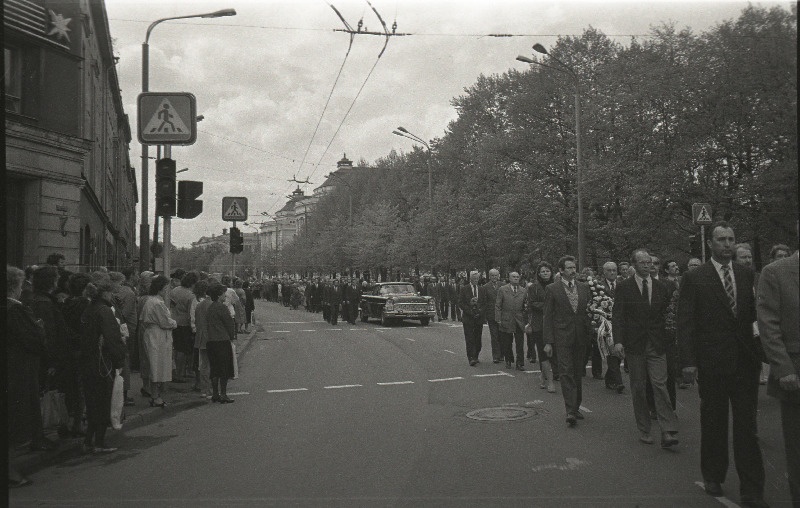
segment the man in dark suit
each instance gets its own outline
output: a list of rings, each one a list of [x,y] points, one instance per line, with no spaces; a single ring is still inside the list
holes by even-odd
[[[789,483],[791,496],[794,506],[800,506],[800,322],[798,310],[800,306],[800,288],[798,281],[800,266],[797,250],[792,256],[775,261],[764,268],[758,284],[757,305],[758,325],[763,346],[771,367],[767,390],[768,394],[780,400],[781,414]]]
[[[464,331],[467,355],[470,366],[475,366],[478,362],[479,354],[482,348],[481,339],[484,317],[479,302],[480,287],[478,286],[479,274],[476,270],[470,273],[470,282],[462,288],[459,297],[459,306],[462,312],[462,322]]]
[[[499,363],[504,358],[502,349],[500,345],[500,340],[499,325],[495,317],[495,304],[497,295],[497,291],[500,287],[500,272],[496,269],[490,269],[489,274],[489,281],[480,288],[479,304],[483,315],[487,321],[487,323],[490,333],[493,363]],[[511,359],[506,358],[507,364]]]
[[[342,288],[338,279],[334,279],[331,285],[328,293],[328,297],[330,324],[337,325],[340,311],[340,305],[342,301]]]
[[[449,282],[447,291],[450,308],[450,319],[453,321],[461,321],[461,310],[459,306],[459,294],[460,286],[454,277]]]
[[[355,324],[358,316],[360,299],[361,299],[361,291],[357,280],[354,276],[348,284],[343,286],[343,298],[342,305],[347,317],[346,321],[351,324]]]
[[[657,417],[662,431],[661,447],[668,448],[678,443],[676,438],[678,419],[670,404],[666,385],[667,375],[666,344],[669,338],[666,329],[665,315],[669,300],[668,290],[664,284],[652,278],[650,273],[651,257],[645,249],[637,249],[632,255],[631,261],[636,274],[621,283],[616,289],[612,321],[616,353],[625,351],[630,373],[630,379],[635,419],[640,433],[640,441],[646,444],[653,444],[653,439],[650,435],[651,421],[646,394],[646,379],[650,380],[653,390]]]
[[[701,402],[701,468],[707,494],[720,497],[728,468],[728,415],[730,406],[734,431],[733,436],[734,458],[739,479],[742,506],[766,506],[763,500],[765,475],[762,456],[757,436],[757,410],[759,379],[762,352],[753,335],[753,322],[756,318],[752,270],[731,262],[734,253],[735,237],[733,229],[722,221],[713,227],[708,245],[712,253],[710,262],[684,274],[678,304],[677,321],[678,337],[685,381],[693,381],[697,375]]]
[[[500,341],[507,368],[512,368],[515,355],[512,349],[512,341],[516,350],[516,370],[524,371],[524,346],[526,317],[525,310],[527,299],[527,292],[519,284],[520,274],[512,271],[509,275],[509,284],[500,287],[497,291],[494,310],[495,320],[499,326]]]
[[[437,281],[434,277],[434,284],[433,293],[436,301],[437,317],[438,321],[446,320],[448,316],[448,304],[449,300],[448,293],[448,287],[443,278]]]
[[[608,355],[606,359],[607,365],[607,369],[604,377],[606,388],[613,390],[621,394],[624,390],[624,386],[620,367],[621,359],[618,355]],[[617,264],[612,261],[608,261],[603,265],[602,270],[603,275],[599,283],[605,293],[613,299],[615,295],[617,284],[621,282],[618,276],[618,269]]]
[[[585,372],[584,363],[585,351],[591,336],[588,332],[588,318],[587,305],[591,297],[588,286],[575,280],[577,268],[575,258],[571,256],[563,256],[558,263],[560,278],[546,287],[543,317],[544,350],[547,355],[551,355],[554,343],[557,350],[557,355],[561,386],[567,414],[566,422],[571,427],[584,417],[579,410],[582,399],[582,378]]]

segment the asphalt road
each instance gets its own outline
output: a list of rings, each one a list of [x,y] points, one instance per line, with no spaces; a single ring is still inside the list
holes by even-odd
[[[315,314],[258,301],[256,315],[260,330],[240,358],[240,378],[228,384],[235,404],[210,404],[174,413],[154,424],[111,435],[110,443],[122,449],[109,456],[76,456],[33,475],[34,485],[10,492],[11,506],[393,506],[591,506],[694,507],[737,506],[738,483],[732,462],[724,488],[727,498],[713,499],[699,488],[699,402],[696,389],[679,390],[680,445],[669,452],[658,447],[658,427],[654,422],[655,445],[639,444],[629,392],[620,395],[605,389],[602,381],[584,378],[585,419],[575,428],[566,428],[562,396],[539,389],[538,374],[510,371],[492,362],[487,327],[479,365],[468,366],[461,325],[449,321],[422,327],[415,321],[384,328],[376,322],[330,326]],[[767,477],[766,499],[773,506],[789,506],[778,405],[761,391],[759,426]],[[510,421],[472,420],[466,414],[487,408],[501,408],[482,415],[528,416]]]

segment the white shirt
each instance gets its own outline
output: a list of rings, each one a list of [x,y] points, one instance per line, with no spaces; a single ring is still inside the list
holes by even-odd
[[[612,289],[610,290],[615,291],[616,287],[616,280],[612,281],[606,279],[606,282],[607,288]]]
[[[722,268],[723,265],[719,263],[711,257],[711,261],[722,283],[724,288],[725,284],[723,271]],[[735,299],[737,298],[735,277],[733,268],[732,261],[726,266],[730,267],[728,271],[730,276],[733,288],[734,298]]]
[[[571,284],[574,289],[575,285],[575,280],[569,281],[562,277],[561,279],[560,279],[566,288],[567,291],[570,291],[570,286]]]
[[[646,280],[648,281],[648,303],[652,303],[652,289],[653,283],[650,276],[645,279],[641,278],[636,272],[635,276],[635,280],[637,284],[640,293],[641,295],[642,289],[643,281]]]

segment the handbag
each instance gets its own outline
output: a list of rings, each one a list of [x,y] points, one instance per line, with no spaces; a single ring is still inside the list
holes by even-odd
[[[60,393],[56,390],[50,390],[45,392],[41,399],[42,422],[44,428],[57,427],[68,424],[68,413],[65,401],[65,394]]]
[[[236,350],[236,346],[234,342],[231,342],[232,353],[233,369],[233,379],[237,379],[238,377],[238,363]]]
[[[122,429],[124,397],[124,381],[121,375],[120,376],[121,369],[116,369],[115,374],[112,392],[110,417],[112,426],[116,431]]]

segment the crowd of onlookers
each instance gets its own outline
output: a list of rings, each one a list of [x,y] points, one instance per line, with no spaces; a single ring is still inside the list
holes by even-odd
[[[254,299],[247,282],[229,276],[177,269],[168,277],[148,271],[138,274],[130,267],[119,272],[102,269],[91,273],[71,272],[64,267],[64,255],[55,253],[42,266],[30,266],[23,270],[7,265],[7,322],[9,459],[19,448],[41,451],[56,449],[59,444],[46,436],[42,418],[42,394],[54,390],[62,398],[66,413],[58,420],[58,436],[63,439],[83,437],[82,452],[87,453],[112,453],[117,449],[106,444],[106,431],[111,422],[113,381],[120,375],[123,382],[122,406],[141,405],[133,395],[140,395],[152,407],[165,408],[169,405],[167,383],[192,383],[192,390],[201,397],[223,404],[234,402],[227,394],[227,384],[236,374],[234,339],[253,324]],[[31,483],[9,463],[9,487],[17,487]],[[137,373],[142,377],[140,394],[131,394],[131,376]]]

